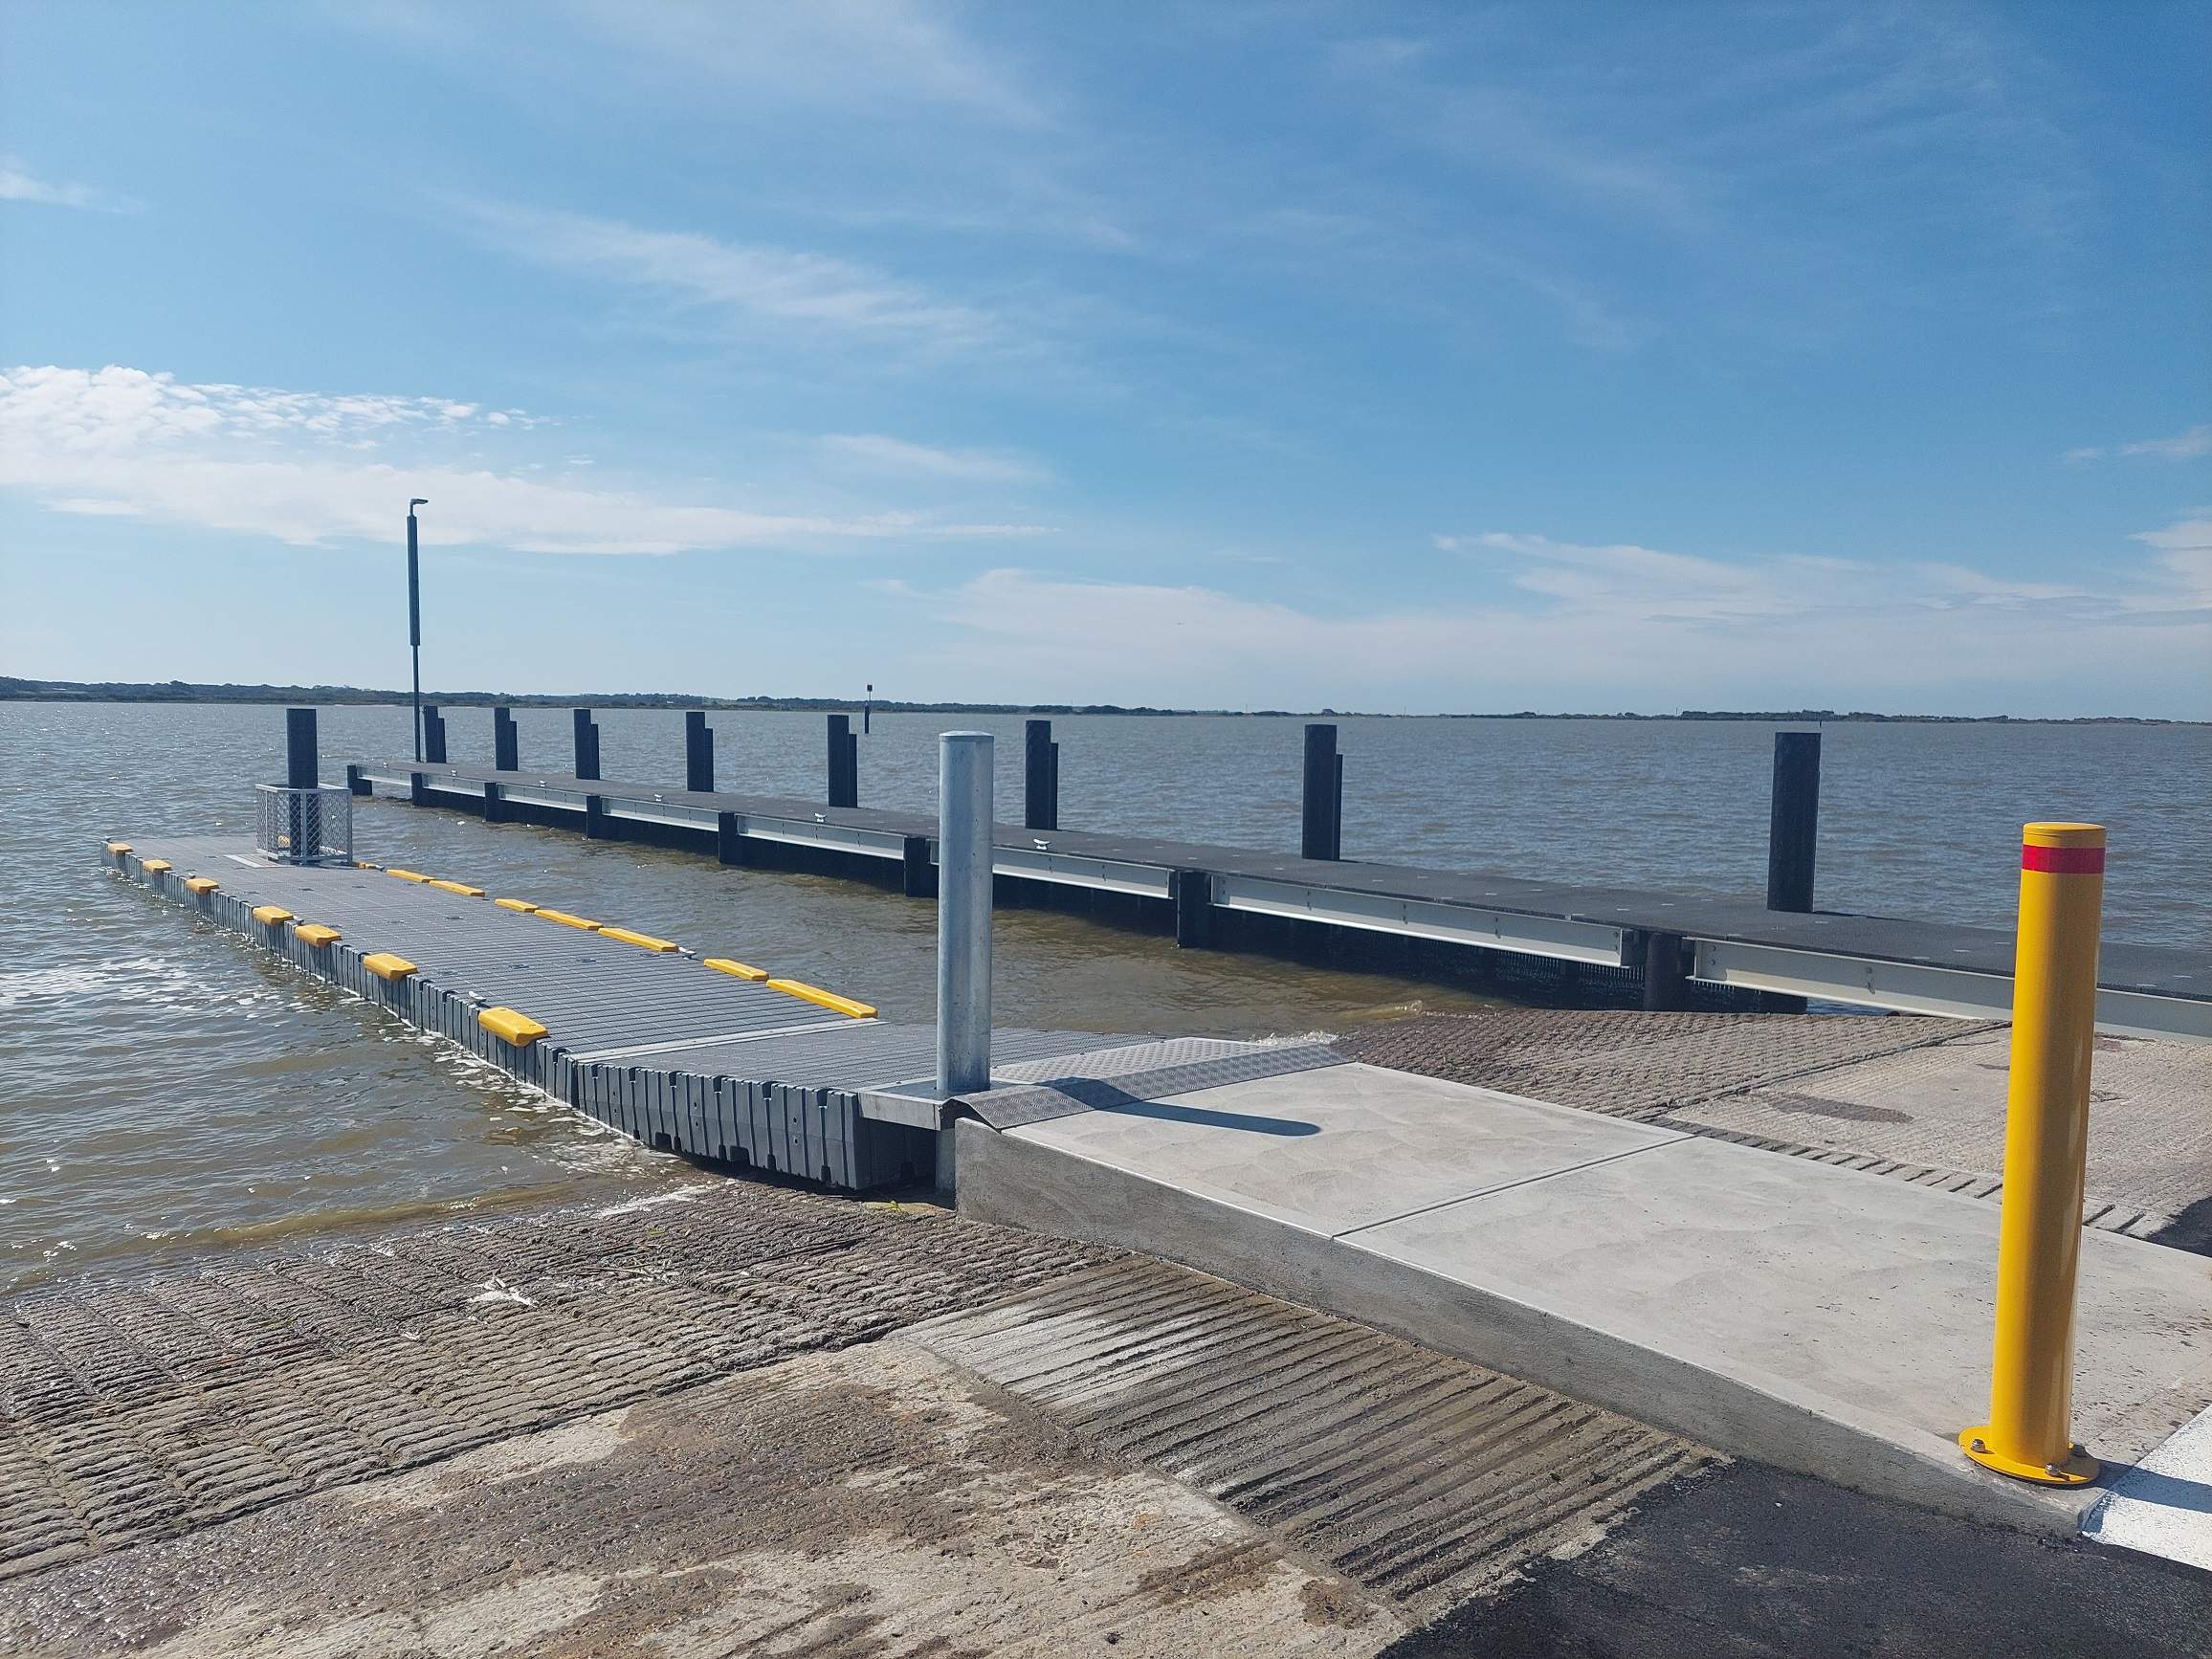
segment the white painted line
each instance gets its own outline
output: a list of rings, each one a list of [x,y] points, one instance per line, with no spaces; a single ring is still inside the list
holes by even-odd
[[[2212,1407],[2207,1407],[2118,1478],[2112,1492],[2091,1508],[2082,1525],[2083,1535],[2098,1542],[2212,1570]]]

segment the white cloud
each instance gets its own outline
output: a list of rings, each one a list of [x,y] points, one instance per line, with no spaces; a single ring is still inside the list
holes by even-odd
[[[2174,436],[2142,440],[2122,445],[2116,453],[2128,456],[2146,456],[2177,460],[2198,458],[2212,454],[2212,424],[2201,424]]]
[[[110,212],[132,212],[144,206],[133,197],[77,183],[46,181],[34,175],[24,162],[12,156],[0,156],[0,199]]]
[[[901,510],[865,514],[775,513],[665,501],[648,491],[586,487],[438,458],[409,465],[379,454],[387,440],[429,433],[449,453],[469,433],[487,440],[498,431],[474,404],[445,399],[309,393],[215,384],[192,386],[133,368],[76,369],[48,366],[0,372],[0,487],[24,491],[56,512],[144,518],[269,537],[298,544],[387,539],[409,495],[429,496],[435,535],[448,542],[544,552],[653,554],[770,543],[783,547],[825,546],[856,540],[994,539],[1045,533],[1048,526],[950,522]]]
[[[2212,424],[2200,424],[2173,436],[2146,439],[2112,446],[2083,446],[2066,451],[2062,458],[2068,464],[2081,464],[2102,459],[2109,455],[2127,457],[2146,457],[2177,461],[2201,458],[2212,454]]]
[[[825,434],[818,442],[832,454],[881,471],[980,483],[1036,483],[1051,478],[1049,470],[1020,457],[984,450],[937,448],[881,434]]]
[[[2161,530],[2139,533],[2134,539],[2157,550],[2157,561],[2182,598],[2180,602],[2201,609],[2212,609],[2212,508],[2199,508]]]
[[[2046,703],[2054,679],[2068,679],[2074,709],[2212,715],[2212,523],[2188,522],[2142,537],[2161,551],[2090,593],[2055,584],[2009,581],[1953,565],[1890,565],[1785,556],[1734,563],[1624,544],[1590,546],[1504,531],[1438,539],[1440,545],[1474,556],[1471,583],[1443,586],[1434,604],[1366,612],[1308,608],[1201,586],[1095,582],[1002,567],[950,590],[912,595],[948,633],[947,660],[972,660],[974,640],[984,639],[1006,680],[1055,700],[1341,707],[1580,708],[1793,705],[1891,709]]]
[[[1803,586],[1785,579],[1784,571],[1802,571],[1803,567],[1779,562],[1769,567],[1754,567],[1626,544],[1590,546],[1556,542],[1540,536],[1488,531],[1472,536],[1439,536],[1433,539],[1440,550],[1475,555],[1497,566],[1512,586],[1571,606],[1602,600],[1617,605],[1634,604],[1649,616],[1692,620],[1732,620],[1773,615],[1794,608]]]
[[[766,323],[907,344],[939,352],[973,351],[1001,339],[1001,321],[974,306],[941,298],[875,269],[822,254],[762,245],[730,243],[699,232],[656,231],[581,214],[478,204],[465,209],[504,250],[538,263],[583,272],[648,289],[748,326]]]

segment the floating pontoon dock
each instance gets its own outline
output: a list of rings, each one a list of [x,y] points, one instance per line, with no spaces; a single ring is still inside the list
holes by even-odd
[[[1972,1018],[2009,1017],[2013,942],[2007,931],[1832,913],[1767,910],[1754,902],[1628,889],[1573,887],[1485,874],[1294,856],[1152,838],[998,825],[993,865],[1003,894],[1031,902],[1100,907],[1166,929],[1183,944],[1297,950],[1318,929],[1334,947],[1386,940],[1487,953],[1489,960],[1643,986],[1646,1006],[1670,1006],[1664,981],[1713,1006],[1740,1006],[1763,993],[1897,1011]],[[576,830],[595,838],[646,841],[704,852],[725,862],[816,870],[890,880],[914,896],[934,893],[935,822],[925,815],[541,772],[383,761],[348,766],[348,782],[360,795],[382,788],[417,805],[468,810],[488,818]],[[2212,964],[2187,949],[2109,944],[2100,959],[2099,1028],[2115,1033],[2212,1041]]]
[[[935,1028],[878,1021],[874,1007],[751,964],[441,876],[352,864],[297,865],[273,861],[237,838],[170,837],[106,844],[109,867],[321,979],[473,1052],[581,1112],[655,1148],[854,1190],[933,1178],[943,1105],[934,1090]],[[1158,1043],[1087,1033],[1001,1029],[993,1034],[994,1078],[1029,1085],[987,1111],[1011,1122],[1075,1109],[1043,1081],[1112,1075],[1142,1088],[1234,1081],[1335,1059],[1317,1044],[1270,1046],[1195,1038]]]

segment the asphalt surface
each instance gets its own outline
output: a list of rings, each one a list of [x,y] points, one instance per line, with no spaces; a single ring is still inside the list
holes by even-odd
[[[1750,1659],[1754,1656],[1943,1655],[1953,1659],[2037,1654],[2183,1659],[2212,1652],[2212,1575],[2148,1557],[1965,1523],[1754,1465],[1742,1464],[1648,1497],[1632,1521],[1577,1557],[1543,1560],[1499,1596],[1472,1602],[1385,1649],[1386,1659]]]

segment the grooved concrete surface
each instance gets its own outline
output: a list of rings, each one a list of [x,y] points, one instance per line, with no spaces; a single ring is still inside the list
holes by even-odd
[[[1349,1032],[1334,1046],[1353,1058],[1985,1199],[2001,1196],[2009,1031],[2002,1024],[1921,1018],[1502,1009],[1405,1020]],[[2132,1037],[2099,1036],[2095,1054],[2085,1226],[2203,1252],[2212,1251],[2212,1047]]]
[[[235,1254],[147,1280],[59,1282],[20,1297],[0,1328],[0,1576],[182,1533],[307,1493],[416,1467],[473,1448],[804,1352],[865,1341],[918,1318],[985,1302],[1101,1258],[1095,1249],[759,1185],[717,1183],[677,1189],[667,1203],[500,1217],[308,1250]]]
[[[2002,1170],[2009,1062],[2009,1029],[1983,1028],[1936,1045],[1836,1067],[1813,1075],[1685,1105],[1663,1119],[1669,1124],[1788,1138],[1827,1154],[1842,1151],[2000,1176]],[[2086,1219],[2090,1225],[2201,1250],[2212,1245],[2212,1217],[2180,1232],[2175,1226],[2190,1208],[2212,1199],[2212,1047],[2102,1035],[2092,1060]]]
[[[1921,1047],[1991,1028],[1986,1024],[1919,1016],[1872,1017],[1505,1008],[1426,1016],[1357,1029],[1334,1044],[1348,1058],[1608,1115],[1636,1117],[1660,1115],[1693,1101]]]
[[[1661,1486],[1675,1491],[1723,1461],[1698,1446],[1471,1364],[1183,1269],[913,1211],[719,1183],[672,1203],[382,1234],[333,1251],[277,1254],[131,1284],[62,1286],[18,1304],[9,1333],[11,1457],[0,1621],[19,1652],[165,1655],[626,1653],[1372,1654],[1550,1552],[1587,1546]]]
[[[1205,1038],[1176,1038],[1038,1061],[992,1064],[992,1088],[964,1097],[962,1103],[994,1128],[1008,1128],[1089,1110],[1125,1108],[1173,1094],[1342,1064],[1342,1056],[1323,1042],[1295,1039],[1251,1043]]]
[[[23,1653],[60,1657],[133,1651],[151,1659],[348,1659],[391,1655],[467,1659],[482,1655],[808,1655],[815,1659],[885,1659],[889,1655],[1256,1653],[1365,1659],[1408,1627],[1388,1604],[1170,1479],[1095,1449],[924,1350],[892,1339],[785,1361],[152,1546],[0,1587],[0,1619]]]
[[[1602,1533],[1648,1489],[1700,1473],[1721,1460],[1703,1449],[1627,1419],[1351,1323],[1139,1256],[1048,1285],[996,1308],[916,1326],[907,1336],[1028,1401],[1084,1438],[1163,1470],[1424,1619],[1495,1584],[1532,1559]]]

